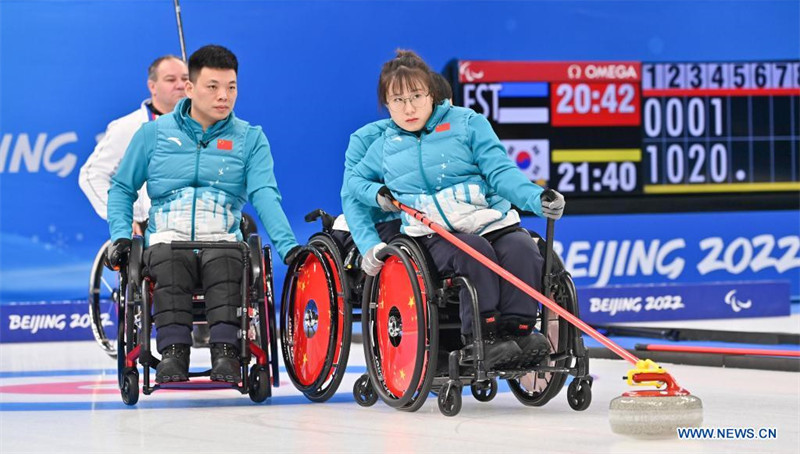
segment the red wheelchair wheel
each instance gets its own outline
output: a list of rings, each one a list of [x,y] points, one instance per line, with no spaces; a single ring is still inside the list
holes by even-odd
[[[430,388],[437,355],[430,354],[437,349],[437,336],[436,307],[428,305],[431,280],[427,267],[415,243],[407,237],[396,237],[386,249],[389,254],[379,275],[365,282],[365,297],[362,306],[364,345],[370,379],[376,391],[383,401],[392,407],[407,411],[415,411],[424,403]]]
[[[311,238],[308,246],[289,267],[283,293],[282,328],[284,361],[293,384],[311,401],[320,402],[330,399],[336,392],[344,375],[349,355],[351,335],[351,308],[346,305],[349,290],[338,243],[327,233],[318,233]]]
[[[298,270],[298,279],[295,297],[294,316],[295,326],[293,330],[294,358],[295,371],[301,384],[309,386],[319,377],[324,366],[330,342],[331,321],[332,317],[330,291],[326,277],[319,260],[313,255],[308,255],[305,261]]]
[[[417,361],[420,325],[417,319],[417,304],[423,304],[423,314],[427,315],[425,296],[422,301],[416,301],[410,278],[406,275],[404,264],[396,257],[390,257],[386,262],[379,278],[379,297],[375,320],[382,368],[386,386],[390,392],[396,396],[403,396],[411,385],[412,374]],[[423,369],[427,360],[423,358]]]

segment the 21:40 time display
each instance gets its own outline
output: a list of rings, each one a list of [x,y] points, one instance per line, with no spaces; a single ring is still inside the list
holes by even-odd
[[[581,163],[563,162],[557,166],[557,172],[559,179],[557,187],[559,192],[567,193],[582,192],[580,193],[597,192],[631,192],[637,188],[637,165],[632,162],[605,162],[593,163],[585,162]]]

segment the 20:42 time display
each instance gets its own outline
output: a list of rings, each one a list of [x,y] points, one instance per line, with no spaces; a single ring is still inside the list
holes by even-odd
[[[566,82],[552,85],[551,91],[552,109],[552,125],[557,126],[601,126],[605,125],[626,126],[635,126],[640,124],[639,106],[640,102],[639,85],[631,83],[584,82],[577,83]]]

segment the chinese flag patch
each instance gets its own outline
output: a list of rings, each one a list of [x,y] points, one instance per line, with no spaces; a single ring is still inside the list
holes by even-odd
[[[450,130],[450,123],[448,122],[449,123],[444,123],[439,125],[435,128],[435,132],[442,132]]]
[[[233,144],[234,143],[230,140],[222,139],[218,139],[217,144],[217,148],[221,150],[232,150]]]

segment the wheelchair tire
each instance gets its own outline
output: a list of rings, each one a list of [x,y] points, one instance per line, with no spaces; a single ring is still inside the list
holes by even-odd
[[[368,374],[363,374],[355,381],[353,388],[353,396],[357,404],[363,407],[369,407],[375,404],[378,400],[378,396],[372,385]]]
[[[336,392],[345,372],[349,351],[351,329],[350,310],[345,304],[345,287],[343,267],[338,246],[328,234],[322,233],[312,237],[307,248],[290,264],[284,286],[281,314],[282,351],[288,374],[293,384],[311,401],[320,402],[330,399]]]
[[[124,372],[120,390],[123,403],[129,406],[133,406],[138,402],[139,394],[139,375],[137,369],[131,369]]]
[[[105,326],[114,326],[119,324],[117,304],[121,296],[121,291],[125,291],[119,286],[119,272],[108,269],[105,265],[105,259],[108,247],[112,244],[109,239],[100,248],[93,262],[89,283],[88,302],[88,309],[91,322],[91,328],[94,338],[103,351],[112,358],[117,358],[117,330],[111,329],[107,334]],[[105,299],[110,299],[112,303],[107,305],[103,304]]]
[[[411,238],[400,236],[393,239],[387,247],[389,254],[381,271],[375,278],[368,278],[365,284],[362,306],[362,328],[367,366],[370,380],[378,395],[389,406],[405,411],[415,411],[423,405],[430,391],[436,366],[438,343],[438,315],[436,305],[427,303],[433,300],[433,280],[421,250]]]
[[[248,378],[248,393],[251,400],[256,403],[261,403],[271,396],[271,386],[269,368],[268,366],[253,365],[250,370],[250,374]]]
[[[568,387],[567,394],[567,399],[571,408],[576,411],[581,411],[585,410],[590,406],[592,399],[591,381],[583,379],[575,378]]]
[[[129,374],[135,373],[137,383],[135,391],[137,395],[130,405],[135,404],[138,400],[138,371],[134,368],[129,368],[127,364],[127,356],[137,347],[140,336],[137,321],[141,322],[142,300],[141,291],[148,284],[129,280],[130,268],[142,266],[141,258],[143,251],[143,239],[139,237],[133,237],[129,262],[124,270],[119,273],[119,280],[120,296],[116,304],[119,321],[117,325],[117,361],[118,383],[122,392]],[[134,273],[137,277],[141,273]],[[124,392],[123,402],[126,398]],[[131,394],[134,391],[126,391]]]
[[[267,333],[266,339],[261,340],[264,349],[269,352],[268,359],[271,369],[271,374],[272,386],[276,387],[280,386],[278,343],[279,334],[277,329],[274,286],[273,266],[271,250],[269,246],[262,246],[260,238],[254,239],[254,235],[250,235],[250,239],[258,245],[262,262],[261,271],[261,280],[263,292],[263,298],[259,298],[258,305],[262,314],[267,314],[260,317],[258,326],[262,333]]]
[[[440,412],[444,415],[450,417],[455,416],[460,412],[462,405],[462,399],[461,392],[462,388],[460,383],[456,381],[450,380],[443,386],[438,395],[437,401]]]
[[[124,303],[121,299],[117,304],[119,317],[120,321],[117,326],[117,333],[119,341],[117,343],[117,353],[115,356],[117,362],[118,380],[118,385],[121,389],[123,382],[123,372],[125,368],[126,353],[127,353],[125,337],[126,336],[125,323],[125,307]]]
[[[329,235],[317,234],[310,239],[309,244],[325,251],[326,255],[332,263],[336,270],[336,293],[338,297],[338,307],[337,332],[338,336],[335,348],[336,349],[328,378],[316,391],[304,393],[308,399],[315,402],[323,402],[329,400],[337,391],[345,374],[350,352],[352,333],[352,311],[348,303],[350,296],[350,286],[347,280],[343,261],[338,243]]]
[[[518,379],[509,379],[508,383],[512,392],[519,401],[527,406],[543,406],[559,393],[563,387],[569,374],[565,372],[538,372],[534,371]],[[545,306],[540,309],[540,330],[551,343],[551,353],[564,354],[568,353],[570,338],[574,329],[567,321],[559,317]],[[569,274],[565,270],[560,258],[554,255],[553,272],[558,275],[554,283],[555,287],[553,300],[572,314],[578,315],[578,300],[574,284]],[[569,368],[574,358],[564,357],[556,361],[551,361],[546,365],[557,368]],[[544,255],[544,241],[539,241],[540,249]]]
[[[473,397],[480,402],[488,402],[494,399],[498,392],[498,384],[496,379],[493,378],[484,382],[473,382],[470,387]]]

